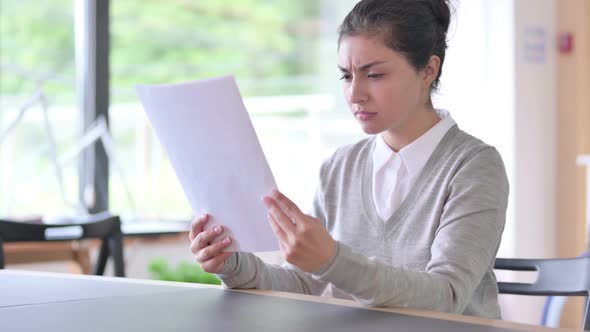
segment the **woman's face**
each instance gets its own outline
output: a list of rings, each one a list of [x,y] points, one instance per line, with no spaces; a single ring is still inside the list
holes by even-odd
[[[385,46],[380,38],[363,35],[352,35],[342,37],[339,47],[339,68],[342,73],[343,89],[349,107],[365,133],[370,134],[376,134],[385,131],[398,132],[411,116],[426,105],[429,95],[429,84],[422,73],[417,71],[402,55]]]

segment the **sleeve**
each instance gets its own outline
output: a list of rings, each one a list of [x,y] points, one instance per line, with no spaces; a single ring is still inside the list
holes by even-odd
[[[282,291],[315,295],[321,295],[326,287],[327,282],[315,278],[311,275],[286,262],[281,265],[268,264],[263,261],[252,253],[239,252],[233,254],[226,261],[222,273],[216,275],[222,280],[224,287],[230,288],[253,289],[251,288]],[[329,165],[330,161],[328,160],[322,164],[320,172],[320,184],[315,194],[313,202],[312,208],[309,214],[321,220],[324,225],[326,225],[326,216],[323,204],[324,183],[326,170]]]
[[[424,271],[415,271],[393,266],[352,251],[350,247],[339,243],[336,255],[329,266],[318,274],[314,274],[314,278],[332,283],[336,287],[352,296],[361,303],[373,306],[404,306],[445,312],[462,313],[465,309],[484,275],[489,269],[496,255],[504,227],[509,188],[506,173],[499,153],[494,148],[487,148],[480,151],[460,168],[451,180],[447,190],[448,194],[431,249],[431,258]]]

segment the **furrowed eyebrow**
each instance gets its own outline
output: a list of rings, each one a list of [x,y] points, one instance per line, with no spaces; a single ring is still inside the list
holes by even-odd
[[[388,61],[374,61],[360,66],[358,68],[359,71],[366,71],[368,70],[373,66],[385,63]],[[344,68],[339,65],[337,66],[340,71],[344,73],[348,73],[349,71],[345,68]]]
[[[373,66],[385,63],[387,61],[376,61],[360,66],[359,67],[359,71],[365,71],[369,69]]]
[[[340,71],[344,73],[348,73],[349,72],[346,68],[342,67],[339,65],[337,66]]]

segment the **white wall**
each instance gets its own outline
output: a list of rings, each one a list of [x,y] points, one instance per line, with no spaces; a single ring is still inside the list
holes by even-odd
[[[518,134],[516,141],[516,155],[518,159],[516,170],[517,203],[516,218],[524,221],[517,223],[516,232],[519,240],[515,245],[516,251],[520,256],[535,257],[551,257],[556,255],[554,234],[556,190],[555,181],[557,156],[556,151],[557,74],[556,55],[556,0],[519,0],[515,2],[516,21],[516,129]],[[544,47],[544,51],[535,51],[539,47]]]
[[[507,222],[499,257],[554,257],[556,253],[554,237],[555,207],[556,123],[556,66],[554,38],[556,34],[556,0],[464,0],[457,3],[457,11],[448,36],[450,40],[447,60],[445,62],[441,93],[436,100],[441,107],[449,109],[461,128],[497,147],[505,162],[511,186],[510,201],[507,216]],[[503,296],[501,300],[504,319],[539,324],[544,299],[518,296]],[[499,274],[499,278],[522,281],[530,281],[531,275]]]
[[[516,131],[515,150],[516,162],[514,183],[515,197],[514,249],[515,256],[535,258],[556,257],[555,236],[556,196],[556,163],[557,159],[556,142],[556,107],[557,93],[556,89],[557,71],[555,44],[556,35],[557,5],[555,0],[516,0],[515,5],[515,45],[516,111],[515,115]],[[515,303],[512,311],[515,316],[510,318],[528,317],[531,313],[542,312],[543,300],[534,299],[523,300],[520,296],[519,303]]]
[[[514,116],[515,112],[514,29],[514,0],[469,0],[456,3],[456,9],[448,34],[449,45],[441,79],[441,89],[434,99],[435,107],[448,109],[460,128],[494,146],[498,149],[505,163],[510,183],[514,187],[515,126]],[[507,223],[500,251],[501,256],[511,256],[514,252],[514,195],[512,191],[507,214]]]

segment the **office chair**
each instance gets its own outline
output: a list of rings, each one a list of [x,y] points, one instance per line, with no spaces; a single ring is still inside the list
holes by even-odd
[[[529,295],[538,296],[586,296],[586,303],[583,321],[583,326],[584,330],[590,330],[590,316],[589,312],[590,308],[590,257],[577,257],[579,258],[555,259],[511,259],[497,258],[495,264],[494,269],[501,270],[526,271],[537,271],[538,275],[537,280],[533,284],[506,282],[498,282],[499,293],[504,294]]]
[[[103,275],[107,261],[110,255],[113,259],[115,276],[120,277],[125,277],[123,254],[123,239],[120,218],[105,212],[74,220],[70,223],[56,224],[47,224],[4,220],[0,219],[0,269],[4,269],[4,256],[3,243],[14,242],[39,241],[67,241],[90,238],[98,238],[102,240],[96,264],[94,270],[94,275]]]

